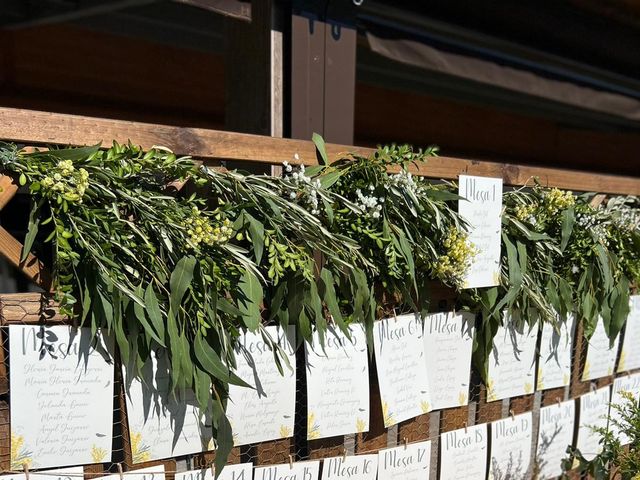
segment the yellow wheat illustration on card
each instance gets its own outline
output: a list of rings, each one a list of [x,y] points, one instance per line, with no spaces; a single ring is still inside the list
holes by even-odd
[[[496,271],[494,271],[492,275],[493,283],[497,285],[501,284],[500,283],[500,273]]]
[[[569,385],[570,381],[570,375],[566,373],[563,376],[563,384],[564,386]]]
[[[458,401],[460,406],[463,406],[467,404],[467,395],[465,392],[461,391],[460,393],[459,391]]]
[[[421,401],[420,405],[422,413],[428,413],[431,411],[431,407],[429,402],[424,400],[422,401]]]
[[[133,461],[133,463],[139,463],[146,462],[151,460],[151,456],[150,447],[143,442],[142,435],[141,433],[132,431],[130,435],[131,441],[131,450]]]
[[[533,391],[533,384],[530,382],[525,382],[524,389],[525,393],[527,394],[531,394]]]
[[[491,402],[497,400],[497,394],[495,390],[495,383],[493,379],[489,378],[488,377],[486,384],[486,388],[487,402]]]
[[[290,438],[292,435],[291,428],[285,425],[281,425],[280,428],[280,438]]]
[[[108,452],[104,449],[99,447],[94,444],[93,444],[91,448],[91,452],[92,462],[95,463],[101,463],[105,460],[107,453]]]
[[[357,433],[363,433],[367,427],[366,422],[364,419],[358,418],[356,420],[356,429]]]
[[[393,412],[390,411],[388,403],[385,401],[382,402],[382,410],[385,428],[393,425],[396,423],[395,420]]]
[[[590,373],[590,362],[588,361],[586,361],[584,366],[583,375],[582,377],[583,381],[589,379]]]
[[[319,425],[316,420],[314,412],[310,411],[308,414],[307,423],[307,439],[309,440],[318,439],[320,436],[320,429]]]
[[[12,432],[11,437],[11,449],[10,453],[11,457],[11,470],[23,470],[24,466],[31,468],[32,464],[31,452],[26,449],[24,437],[20,435],[14,435]]]
[[[626,356],[626,351],[623,349],[621,352],[618,365],[618,371],[620,372],[625,370]]]
[[[537,390],[543,390],[544,388],[544,382],[543,371],[541,367],[539,367],[537,371]]]

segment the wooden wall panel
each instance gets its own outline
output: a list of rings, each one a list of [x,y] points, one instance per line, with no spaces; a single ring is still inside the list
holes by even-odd
[[[0,104],[4,105],[81,114],[219,128],[224,124],[224,72],[222,55],[191,50],[150,42],[143,39],[109,34],[68,25],[51,25],[2,32],[0,52]]]
[[[401,143],[406,142],[421,146],[436,144],[440,146],[443,154],[475,157],[485,159],[497,159],[550,166],[587,169],[638,176],[640,171],[637,167],[636,153],[640,148],[640,128],[634,132],[608,132],[574,128],[544,118],[521,115],[496,108],[453,101],[405,91],[392,90],[359,82],[356,91],[355,144],[373,146],[380,143],[394,142]]]

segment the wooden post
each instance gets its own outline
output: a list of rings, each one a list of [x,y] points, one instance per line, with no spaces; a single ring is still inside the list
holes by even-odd
[[[290,46],[291,50],[290,67],[291,96],[290,101],[290,134],[292,138],[309,140],[314,132],[323,135],[326,141],[353,143],[353,132],[355,97],[356,38],[354,6],[352,2],[296,1],[292,5]],[[344,436],[306,441],[310,459],[340,455],[346,448]],[[374,437],[373,443],[383,440],[386,447],[386,434],[372,411],[371,433],[358,436],[360,445],[365,437]],[[383,434],[376,435],[375,427],[382,428]],[[364,441],[371,447],[371,440]],[[372,396],[372,403],[377,400]]]
[[[253,0],[251,8],[251,21],[247,22],[229,17],[225,19],[225,129],[232,131],[282,137],[283,131],[283,40],[281,12],[275,0]],[[237,168],[248,169],[255,173],[271,173],[271,165],[250,165],[228,161],[227,168],[232,169]]]

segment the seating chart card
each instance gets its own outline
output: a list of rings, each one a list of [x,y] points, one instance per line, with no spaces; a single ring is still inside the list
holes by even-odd
[[[223,468],[218,477],[217,480],[252,480],[253,468],[253,463],[241,463],[243,464],[227,465]],[[211,468],[205,468],[207,469],[193,470],[175,474],[175,480],[216,480],[213,472]]]
[[[326,333],[324,347],[320,345],[319,334],[315,332],[313,338],[313,348],[305,341],[307,398],[307,439],[310,440],[334,436],[366,432],[369,427],[369,381],[367,343],[363,325],[355,324],[350,327],[350,338],[336,328],[329,328]]]
[[[602,451],[602,447],[600,444],[600,435],[593,431],[591,427],[597,427],[606,428],[608,423],[609,404],[611,392],[611,387],[607,386],[581,396],[580,401],[579,421],[577,441],[576,446],[587,460],[591,460]]]
[[[143,367],[142,378],[133,377],[129,372],[134,371],[123,364],[127,410],[127,416],[133,463],[139,463],[176,456],[191,454],[213,449],[210,430],[206,427],[207,419],[202,417],[194,393],[190,390],[172,393],[170,387],[170,363],[166,349],[160,347],[153,351],[150,358]]]
[[[548,322],[543,322],[541,343],[536,385],[536,390],[543,390],[562,387],[569,385],[571,373],[571,365],[573,341],[575,322],[574,316],[570,315],[566,320],[561,322],[558,329]]]
[[[255,467],[253,480],[318,480],[319,474],[320,461],[307,461],[303,462],[295,462],[291,464],[284,464],[268,466]]]
[[[431,410],[428,381],[425,369],[424,348],[422,336],[422,323],[416,315],[410,314],[380,320],[375,322],[374,329],[374,346],[377,370],[385,427],[389,427],[407,419],[416,417]]]
[[[610,412],[611,418],[619,421],[620,417],[618,410],[614,407],[615,405],[622,406],[627,402],[622,392],[627,392],[637,399],[640,398],[640,373],[636,373],[636,374],[615,378],[613,385],[611,397],[611,405]],[[630,438],[624,433],[620,431],[618,427],[611,425],[611,428],[615,435],[623,445],[630,443]]]
[[[471,358],[475,328],[474,324],[475,316],[469,312],[459,313],[448,312],[427,315],[425,320],[423,333],[426,369],[431,395],[431,408],[435,410],[468,405]]]
[[[292,437],[295,417],[296,382],[295,329],[291,325],[286,333],[278,326],[265,326],[266,334],[278,343],[287,356],[290,367],[283,366],[285,375],[281,375],[273,359],[273,353],[261,334],[248,332],[239,339],[239,349],[236,353],[237,370],[236,375],[256,389],[232,385],[229,389],[229,399],[226,412],[233,429],[234,441],[235,446]]]
[[[322,475],[322,480],[338,480],[342,479],[355,480],[376,480],[378,465],[378,457],[375,453],[370,455],[343,456],[326,458],[323,460]]]
[[[592,336],[589,340],[586,359],[582,376],[583,381],[595,379],[613,374],[614,370],[618,347],[619,336],[611,343],[605,331],[602,319],[599,318],[594,332]]]
[[[504,479],[523,480],[530,477],[533,425],[532,412],[528,412],[496,421],[491,423],[491,449],[489,467],[489,479]]]
[[[536,346],[539,329],[537,325],[532,328],[506,312],[504,313],[505,324],[498,329],[493,341],[493,348],[488,361],[487,396],[487,402],[533,393],[535,384]]]
[[[500,270],[502,194],[503,184],[502,179],[459,175],[459,195],[464,198],[458,201],[458,211],[470,226],[469,239],[478,251],[466,275],[465,288],[475,288],[499,285]]]
[[[539,472],[539,477],[541,480],[554,478],[562,474],[562,469],[561,462],[566,456],[567,446],[572,444],[573,439],[575,416],[575,402],[574,399],[540,408],[540,419],[537,446],[537,457]]]
[[[378,451],[378,480],[423,480],[429,478],[431,447],[431,441],[426,441]]]
[[[487,424],[480,424],[475,426],[446,432],[440,435],[440,480],[484,480],[486,475],[486,469],[488,442]]]
[[[31,469],[107,462],[111,461],[113,414],[113,398],[114,364],[112,359],[113,343],[111,338],[98,335],[95,339],[89,328],[75,328],[68,326],[44,326],[10,325],[9,330],[9,345],[11,416],[11,467],[21,471],[25,463]]]
[[[622,347],[617,368],[618,373],[628,370],[640,369],[640,295],[632,295],[630,298],[630,312],[625,323]]]

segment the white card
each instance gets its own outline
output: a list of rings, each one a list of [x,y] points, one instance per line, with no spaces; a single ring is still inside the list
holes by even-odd
[[[308,416],[307,421],[307,440],[357,433],[367,432],[369,428],[369,385],[367,343],[363,325],[355,324],[350,327],[350,339],[337,328],[330,328],[326,331],[324,350],[319,341],[319,334],[315,332],[313,338],[313,348],[305,341]]]
[[[325,458],[323,459],[322,480],[338,480],[342,479],[355,480],[376,480],[378,465],[378,455],[373,454],[371,455],[344,456]]]
[[[378,451],[378,480],[424,480],[429,478],[430,465],[431,445],[431,441],[426,441]]]
[[[539,469],[539,476],[540,480],[554,478],[562,474],[562,460],[567,456],[566,452],[567,446],[572,445],[573,439],[575,416],[575,402],[573,399],[557,404],[557,403],[540,409],[540,420],[537,444],[537,458]]]
[[[614,371],[615,364],[618,347],[619,335],[611,345],[609,338],[606,334],[602,319],[598,318],[595,330],[592,336],[589,340],[586,359],[582,376],[582,381],[600,378],[601,377],[612,375]]]
[[[536,345],[539,329],[537,325],[531,328],[526,322],[520,322],[514,317],[504,312],[505,326],[500,326],[493,340],[493,347],[488,361],[487,402],[533,393],[535,384]],[[517,323],[522,326],[516,327]]]
[[[523,480],[530,477],[533,423],[531,411],[491,423],[491,450],[489,466],[489,479],[504,479]]]
[[[260,467],[255,467],[253,480],[317,480],[319,477],[319,471],[320,461],[306,461],[304,462],[295,462],[292,464],[284,464]]]
[[[430,391],[431,401],[431,408],[435,410],[468,405],[471,358],[475,328],[474,324],[475,318],[472,313],[456,313],[448,312],[427,315],[424,321],[423,335],[426,369]]]
[[[405,420],[416,417],[431,410],[428,380],[425,371],[424,346],[422,336],[422,323],[417,315],[409,314],[377,321],[374,325],[374,347],[379,386],[385,427],[389,427]]]
[[[606,428],[608,423],[609,404],[611,392],[610,386],[607,386],[581,396],[580,401],[579,422],[576,446],[587,460],[591,460],[603,450],[600,444],[600,434],[593,431],[591,427],[597,427]]]
[[[163,464],[153,466],[135,470],[127,471],[124,477],[125,479],[138,480],[165,480],[165,468]],[[95,480],[122,480],[119,474],[106,475],[108,476],[99,477]]]
[[[488,441],[487,423],[442,433],[440,437],[440,480],[484,480],[486,475],[486,468]]]
[[[106,462],[111,461],[113,414],[113,394],[114,366],[112,358],[113,343],[111,338],[99,336],[94,340],[89,328],[76,329],[68,326],[40,326],[10,325],[9,330],[9,344],[11,413],[11,467],[19,471],[26,462],[31,469]]]
[[[618,364],[617,371],[622,372],[628,370],[632,370],[640,368],[640,295],[632,295],[630,298],[630,312],[625,323],[622,347]]]
[[[123,365],[123,372],[129,429],[133,463],[141,463],[153,460],[196,453],[213,449],[211,438],[210,427],[206,427],[207,420],[200,418],[200,410],[192,390],[170,392],[170,363],[166,349],[160,347],[153,351],[144,366],[140,378],[133,376],[127,366]]]
[[[563,387],[569,385],[571,374],[571,364],[573,340],[575,324],[575,320],[573,315],[568,315],[567,320],[561,323],[558,332],[550,322],[543,322],[541,343],[536,385],[536,390],[542,390]]]
[[[84,476],[84,466],[78,466],[76,467],[68,467],[59,469],[45,470],[41,470],[31,478],[37,477],[37,480],[82,480]],[[0,480],[26,480],[26,477],[24,473],[16,473],[18,474],[2,475],[0,476]]]
[[[243,463],[241,464],[227,465],[223,468],[218,477],[218,480],[252,480],[253,467],[253,463]],[[191,470],[175,474],[175,480],[215,480],[214,475],[211,468],[205,468],[207,469]]]
[[[237,446],[289,437],[293,436],[295,413],[296,386],[295,329],[291,325],[286,333],[278,326],[269,326],[264,329],[286,354],[290,367],[283,365],[284,376],[280,374],[273,358],[273,353],[263,339],[261,334],[248,332],[239,339],[239,349],[236,354],[237,368],[236,374],[243,380],[256,388],[252,389],[233,385],[229,386],[229,399],[226,412],[233,429],[234,444]]]
[[[612,420],[614,419],[619,422],[621,421],[619,412],[612,406],[616,405],[623,406],[628,402],[623,397],[621,392],[627,392],[634,396],[636,400],[640,398],[640,373],[616,378],[614,380],[611,398],[611,405],[610,413]],[[612,424],[611,429],[623,445],[630,443],[630,438],[616,426]]]
[[[465,219],[469,226],[469,240],[478,251],[467,273],[464,284],[464,288],[475,288],[499,285],[500,277],[501,229],[502,194],[503,184],[502,179],[459,175],[459,195],[465,199],[458,200],[458,210],[461,217]]]

